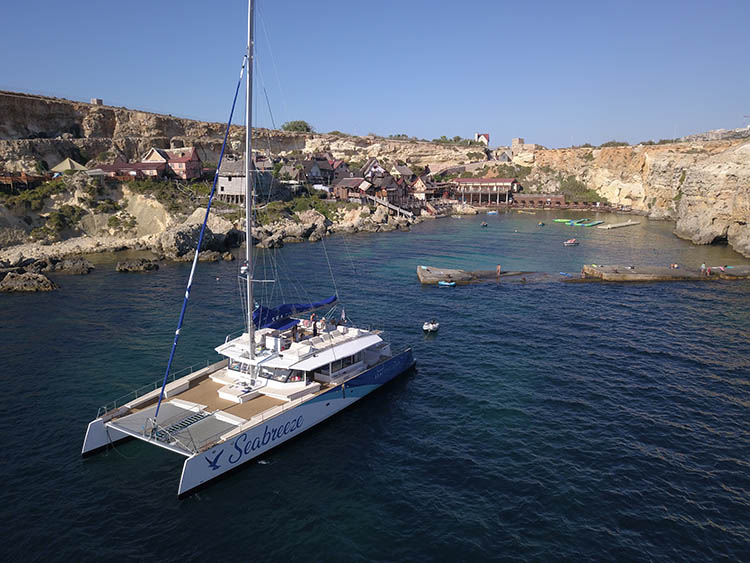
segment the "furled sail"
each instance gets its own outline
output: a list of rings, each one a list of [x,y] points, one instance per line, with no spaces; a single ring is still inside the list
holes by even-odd
[[[310,303],[287,303],[271,308],[260,306],[253,312],[253,323],[256,328],[272,328],[282,330],[297,323],[288,317],[292,315],[306,312],[331,304],[337,300],[337,296],[334,295],[324,300]]]

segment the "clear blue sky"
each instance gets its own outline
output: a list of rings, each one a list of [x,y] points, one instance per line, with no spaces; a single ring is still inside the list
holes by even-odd
[[[492,145],[507,144],[516,136],[551,147],[619,140],[635,142],[745,125],[750,111],[750,1],[543,1],[465,0],[461,2],[414,0],[363,2],[356,0],[259,0],[257,29],[258,85],[264,84],[277,126],[286,121],[303,118],[323,133],[336,129],[353,134],[406,134],[430,139],[441,135],[471,137],[475,131],[490,132]],[[245,42],[246,3],[242,0],[195,1],[133,0],[127,3],[83,0],[71,2],[25,0],[4,3],[0,44],[0,88],[82,100],[100,96],[108,104],[212,121],[226,120]],[[272,125],[262,91],[258,87],[256,125]]]

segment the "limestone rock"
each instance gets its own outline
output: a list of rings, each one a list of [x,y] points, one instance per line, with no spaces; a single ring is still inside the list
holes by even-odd
[[[137,258],[139,259],[130,260],[122,262],[118,262],[116,266],[116,272],[142,272],[158,270],[159,266],[157,261],[143,258]]]
[[[28,292],[51,291],[59,287],[45,276],[41,274],[30,273],[26,272],[21,274],[10,272],[0,282],[0,292]]]
[[[159,246],[164,255],[173,259],[177,259],[182,257],[189,252],[196,250],[200,234],[201,224],[183,224],[169,229],[162,234],[159,240]],[[213,250],[220,251],[224,250],[224,245],[225,239],[224,235],[215,235],[208,226],[204,233],[204,238],[201,250]]]
[[[90,273],[91,270],[96,269],[90,261],[83,258],[78,257],[76,258],[71,258],[65,259],[55,264],[54,269],[57,272],[74,275],[84,275]]]
[[[235,228],[231,222],[212,212],[209,216],[207,226],[215,234],[223,234],[225,235]],[[197,208],[184,222],[185,225],[196,224],[202,225],[205,216],[206,208]]]

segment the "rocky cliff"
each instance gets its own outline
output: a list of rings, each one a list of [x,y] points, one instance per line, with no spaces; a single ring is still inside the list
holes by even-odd
[[[531,168],[524,184],[529,191],[555,191],[562,177],[572,176],[613,204],[625,206],[655,219],[670,219],[676,222],[675,234],[699,244],[727,242],[746,257],[750,255],[750,140],[730,140],[616,147],[596,149],[591,148],[544,150],[520,155],[514,161]]]
[[[654,218],[675,220],[675,233],[698,244],[726,241],[744,255],[750,256],[750,128],[721,134],[700,134],[678,143],[601,148],[543,149],[516,155],[513,160],[514,169],[490,160],[473,167],[484,166],[484,174],[518,175],[527,191],[557,192],[567,180],[594,191],[612,204],[625,206]],[[0,169],[33,172],[41,160],[51,166],[69,156],[81,161],[111,161],[116,157],[135,160],[151,147],[196,146],[202,159],[210,163],[217,160],[223,132],[223,124],[208,123],[133,110],[9,92],[0,92]],[[432,170],[484,160],[486,156],[481,148],[419,141],[325,134],[303,134],[259,129],[253,132],[255,146],[277,154],[329,152],[336,158],[359,163],[372,156],[390,162],[401,161],[422,166],[429,165]],[[234,126],[229,134],[232,150],[240,152],[244,144],[244,131]],[[13,219],[0,205],[0,223],[12,224]],[[127,206],[146,205],[128,200]]]

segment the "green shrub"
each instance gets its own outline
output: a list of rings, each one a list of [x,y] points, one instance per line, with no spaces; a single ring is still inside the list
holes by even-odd
[[[66,229],[75,228],[82,216],[86,214],[85,210],[77,206],[69,205],[65,204],[59,208],[61,209],[51,212],[46,221],[45,226],[53,232],[59,233]]]
[[[600,144],[600,148],[613,147],[625,146],[629,146],[629,144],[630,143],[613,140]]]
[[[114,213],[122,209],[121,208],[120,205],[111,199],[107,198],[96,202],[95,206],[93,209],[95,213]]]
[[[60,178],[43,183],[35,188],[21,191],[19,194],[6,198],[5,202],[8,207],[17,209],[26,208],[37,212],[42,210],[47,199],[53,195],[65,192],[67,188],[63,180]]]
[[[296,120],[287,122],[282,125],[282,130],[292,132],[304,132],[309,133],[314,131],[313,127],[305,121],[301,120]]]
[[[560,176],[560,186],[559,191],[565,195],[567,199],[574,201],[579,201],[598,202],[596,201],[606,202],[606,199],[601,197],[597,192],[591,189],[584,183],[579,180],[573,175],[565,177]]]

